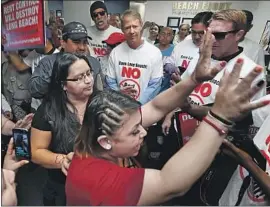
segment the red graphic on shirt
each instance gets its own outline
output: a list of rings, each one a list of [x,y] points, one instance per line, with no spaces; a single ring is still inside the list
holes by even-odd
[[[106,56],[108,52],[107,49],[107,48],[93,47],[94,52],[96,56],[101,57]]]
[[[179,113],[178,117],[180,125],[179,127],[181,132],[181,134],[183,145],[185,145],[190,139],[193,135],[200,123],[200,121],[199,121],[193,117],[186,113]]]
[[[123,66],[121,76],[124,77],[128,78],[139,79],[141,76],[141,70],[138,68],[129,67]]]
[[[139,85],[135,80],[131,79],[125,79],[121,81],[120,84],[120,90],[124,87],[128,86],[132,86],[136,91],[137,92],[134,92],[131,96],[135,99],[137,100],[140,95],[140,87]]]
[[[194,103],[195,101],[195,104],[203,105],[204,103],[203,98],[206,97],[210,96],[212,92],[212,85],[208,82],[201,84],[196,87],[190,96],[190,98],[191,96]]]
[[[185,58],[182,62],[181,67],[185,68],[186,70],[188,68],[190,61],[186,59]]]

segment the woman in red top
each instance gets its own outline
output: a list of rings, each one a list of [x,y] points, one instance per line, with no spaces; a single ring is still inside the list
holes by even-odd
[[[148,127],[160,119],[167,113],[183,103],[187,97],[198,84],[215,76],[221,69],[222,63],[214,69],[209,69],[212,43],[211,38],[211,31],[207,31],[205,36],[200,59],[194,72],[189,79],[183,80],[173,87],[160,94],[151,101],[141,107],[135,100],[117,91],[104,91],[93,98],[86,111],[81,132],[75,143],[75,154],[69,168],[66,183],[66,189],[67,205],[127,205],[153,205],[162,203],[174,197],[183,195],[203,173],[211,163],[234,121],[250,110],[257,108],[269,103],[265,102],[249,103],[249,99],[260,89],[264,82],[259,82],[257,86],[251,87],[252,81],[262,72],[262,68],[256,68],[245,78],[239,84],[239,75],[243,61],[239,60],[230,74],[226,73],[221,82],[219,91],[216,96],[216,101],[209,114],[204,119],[189,142],[170,159],[161,170],[137,168],[125,168],[118,165],[119,159],[133,157],[137,155],[146,133],[144,127]]]

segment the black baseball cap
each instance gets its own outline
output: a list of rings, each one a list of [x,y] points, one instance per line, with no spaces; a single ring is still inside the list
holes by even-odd
[[[71,22],[65,25],[62,31],[62,39],[69,38],[72,40],[77,40],[85,38],[90,38],[88,39],[92,40],[92,38],[88,36],[86,27],[81,23],[79,22],[75,22]]]
[[[104,9],[104,10],[107,14],[107,8],[104,2],[100,1],[96,1],[91,5],[90,10],[90,14],[93,20],[93,14],[95,10],[100,8]]]

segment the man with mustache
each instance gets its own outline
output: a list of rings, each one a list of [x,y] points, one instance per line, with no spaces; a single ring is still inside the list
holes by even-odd
[[[67,24],[63,27],[61,45],[62,48],[60,52],[66,52],[74,54],[86,55],[89,61],[93,68],[94,72],[94,78],[98,74],[100,74],[100,63],[93,57],[89,55],[88,39],[92,39],[87,34],[87,29],[82,23],[78,22],[71,22]],[[51,80],[51,76],[53,68],[54,63],[57,58],[57,54],[52,54],[42,59],[36,67],[29,81],[29,90],[32,97],[39,99],[44,98],[48,91],[48,87]]]
[[[96,25],[90,26],[92,27],[87,28],[88,34],[92,39],[93,40],[89,40],[90,46],[90,52],[93,56],[98,58],[101,64],[101,68],[102,68],[104,75],[106,72],[106,70],[108,66],[108,62],[107,58],[108,54],[108,49],[106,43],[103,43],[103,41],[107,40],[109,36],[113,33],[118,32],[122,33],[123,32],[119,29],[110,25],[109,22],[108,14],[106,6],[103,2],[99,1],[96,1],[91,5],[90,9],[90,13],[91,17],[95,24]]]

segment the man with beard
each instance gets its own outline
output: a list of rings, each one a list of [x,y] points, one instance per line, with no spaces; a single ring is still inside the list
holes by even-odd
[[[70,22],[64,26],[62,33],[62,37],[61,44],[62,50],[59,52],[65,52],[78,54],[87,56],[94,72],[94,77],[100,73],[100,63],[93,57],[89,55],[88,43],[88,39],[92,39],[87,35],[87,29],[82,23],[78,22]],[[42,59],[36,67],[29,81],[29,89],[32,96],[33,97],[38,99],[43,98],[46,94],[48,90],[48,86],[50,82],[53,65],[57,57],[57,54],[52,54]]]
[[[92,26],[88,28],[87,27],[88,34],[92,39],[89,41],[91,50],[94,50],[90,52],[92,54],[100,60],[101,66],[104,74],[108,66],[108,62],[107,57],[108,55],[107,46],[103,41],[107,40],[110,35],[115,32],[122,32],[121,30],[117,28],[110,25],[109,23],[108,14],[106,6],[103,2],[99,1],[96,1],[91,5],[90,10],[90,14],[92,19],[95,23],[96,24]]]
[[[110,88],[115,90],[119,90],[129,95],[144,104],[146,103],[156,96],[160,91],[163,74],[163,70],[162,55],[160,51],[157,47],[142,39],[141,35],[142,27],[142,20],[139,13],[131,10],[128,10],[123,13],[121,20],[122,29],[127,41],[122,43],[112,50],[109,59],[109,66],[106,78],[107,83]]]

